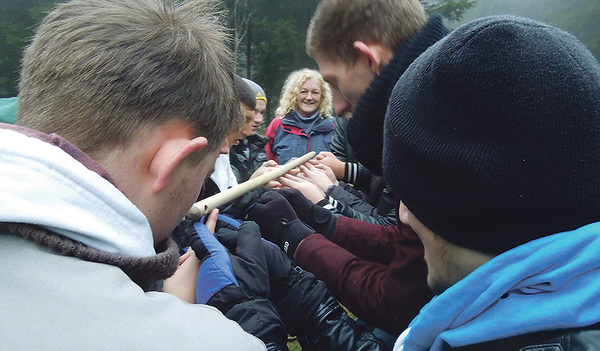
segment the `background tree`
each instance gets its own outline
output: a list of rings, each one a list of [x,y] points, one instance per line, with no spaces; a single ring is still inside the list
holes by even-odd
[[[470,9],[477,5],[477,0],[422,0],[421,2],[424,6],[428,13],[433,13],[438,12],[442,14],[445,18],[451,21],[460,21],[463,17],[465,13]]]
[[[285,78],[294,70],[305,67],[316,68],[316,64],[305,52],[305,35],[310,20],[320,0],[223,0],[223,9],[227,10],[227,25],[231,30],[233,40],[232,48],[236,56],[238,74],[256,81],[265,89],[269,101],[268,105],[267,116],[271,117],[278,104],[279,95]],[[600,1],[594,0],[421,0],[428,13],[440,12],[446,17],[449,28],[455,28],[466,21],[479,17],[492,14],[509,13],[521,15],[540,20],[566,30],[578,37],[600,59]],[[57,2],[63,0],[2,0],[0,4],[0,97],[9,97],[17,95],[20,60],[23,47],[27,44],[40,20],[47,11]]]
[[[33,35],[34,29],[39,23],[46,12],[51,9],[56,0],[12,0],[0,2],[0,97],[9,97],[16,96],[18,89],[18,83],[21,55],[23,49]]]
[[[316,63],[305,53],[305,38],[308,25],[319,1],[315,0],[298,1],[294,0],[248,0],[248,6],[244,9],[249,16],[248,26],[236,25],[232,15],[236,9],[228,6],[230,28],[234,28],[237,38],[246,38],[240,42],[236,53],[238,66],[237,70],[239,74],[255,81],[263,87],[269,101],[268,105],[267,116],[271,116],[278,104],[279,95],[285,79],[292,71],[303,67],[316,68]],[[229,6],[235,5],[234,0],[229,0],[224,3]]]

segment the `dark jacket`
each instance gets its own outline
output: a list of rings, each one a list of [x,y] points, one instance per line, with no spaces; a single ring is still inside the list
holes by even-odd
[[[358,189],[367,193],[370,193],[371,179],[374,176],[368,169],[358,162],[348,141],[346,128],[349,122],[346,117],[336,117],[334,132],[330,142],[330,151],[341,161],[346,163],[346,169],[345,176],[343,180],[348,183],[352,184]],[[353,165],[348,165],[349,162]]]
[[[322,151],[329,151],[329,143],[332,136],[335,124],[333,118],[323,118],[321,116],[315,120],[315,124],[309,134],[298,126],[298,118],[294,110],[286,115],[283,119],[277,117],[272,120],[267,129],[266,135],[269,140],[265,148],[268,158],[276,161],[280,164],[284,164],[293,158],[302,156],[311,151],[318,153]]]
[[[345,162],[345,176],[340,185],[331,187],[326,191],[328,207],[336,213],[347,217],[360,219],[372,223],[383,225],[398,224],[395,217],[394,195],[387,186],[383,177],[374,175],[355,159],[351,146],[348,142],[346,132],[348,121],[345,117],[336,117],[334,133],[330,142],[331,152],[341,161]]]
[[[389,98],[397,80],[414,60],[428,48],[450,32],[443,24],[441,15],[433,15],[421,31],[416,34],[396,52],[395,56],[371,84],[357,105],[353,115],[348,124],[347,130],[348,140],[353,149],[355,157],[374,174],[382,175],[383,126]]]
[[[230,154],[230,164],[238,182],[240,183],[247,181],[250,177],[267,159],[265,148],[269,138],[256,134],[247,137],[238,144],[231,147]]]
[[[559,330],[535,333],[473,345],[453,349],[463,351],[477,351],[481,350],[492,351],[527,351],[531,350],[546,351],[577,351],[600,350],[600,326],[599,324],[590,327],[575,329]]]
[[[433,297],[426,283],[427,269],[423,257],[423,247],[416,233],[407,226],[382,226],[340,216],[337,220],[335,231],[331,241],[318,234],[310,235],[299,245],[295,255],[295,262],[303,268],[313,273],[317,279],[322,280],[343,305],[365,322],[394,334],[399,334],[418,313],[420,308]]]
[[[291,271],[287,289],[284,289],[286,296],[280,299],[276,306],[286,325],[288,333],[292,335],[297,335],[303,350],[330,350],[383,351],[387,350],[385,344],[362,326],[355,322],[339,304],[326,287],[324,283],[315,279],[313,274],[296,267]],[[274,296],[276,300],[280,296]]]

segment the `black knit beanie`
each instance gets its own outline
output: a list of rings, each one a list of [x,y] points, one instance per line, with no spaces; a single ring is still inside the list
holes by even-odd
[[[494,16],[476,20],[462,26],[423,53],[408,69],[395,85],[386,116],[384,147],[384,176],[406,206],[426,227],[452,243],[486,253],[498,254],[534,239],[575,228],[600,220],[600,65],[588,50],[570,34],[556,28],[527,19],[511,16]]]

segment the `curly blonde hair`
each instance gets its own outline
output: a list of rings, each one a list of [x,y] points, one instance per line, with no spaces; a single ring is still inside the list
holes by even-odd
[[[279,102],[279,106],[276,110],[276,115],[283,117],[289,112],[297,110],[298,107],[297,100],[298,95],[302,86],[307,80],[312,79],[318,80],[321,88],[321,98],[319,108],[321,118],[327,118],[332,117],[333,113],[332,93],[329,84],[326,83],[319,71],[306,68],[304,68],[293,72],[287,77],[283,87]]]

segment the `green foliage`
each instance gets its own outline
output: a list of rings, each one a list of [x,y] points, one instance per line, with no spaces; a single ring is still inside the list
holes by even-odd
[[[247,40],[241,43],[236,54],[238,59],[238,73],[255,81],[263,87],[268,98],[266,124],[273,116],[273,112],[278,105],[279,95],[285,79],[292,71],[305,67],[316,68],[315,62],[305,53],[305,41],[308,25],[319,1],[311,0],[301,2],[294,0],[253,0],[248,8],[250,19],[248,28],[238,28],[238,30],[246,31],[251,34],[246,36]],[[236,8],[228,7],[230,21]],[[234,0],[229,0],[229,5],[235,5]]]
[[[227,25],[231,30],[234,41],[232,48],[236,54],[237,70],[240,75],[254,80],[265,89],[268,100],[267,116],[271,116],[277,106],[281,88],[286,77],[294,70],[305,67],[316,68],[316,64],[305,52],[305,35],[310,20],[320,0],[223,0],[223,8],[227,10]],[[597,0],[421,0],[428,13],[441,12],[454,28],[467,20],[486,15],[504,13],[518,14],[540,20],[564,29],[578,37],[599,59],[600,55],[600,4]],[[61,0],[12,0],[0,2],[0,97],[11,97],[17,94],[18,78],[22,50],[32,37],[34,30],[45,13]]]
[[[0,97],[12,97],[17,95],[18,89],[18,83],[21,55],[23,49],[28,43],[33,35],[35,27],[39,24],[44,15],[54,4],[57,0],[16,0],[0,2]]]

